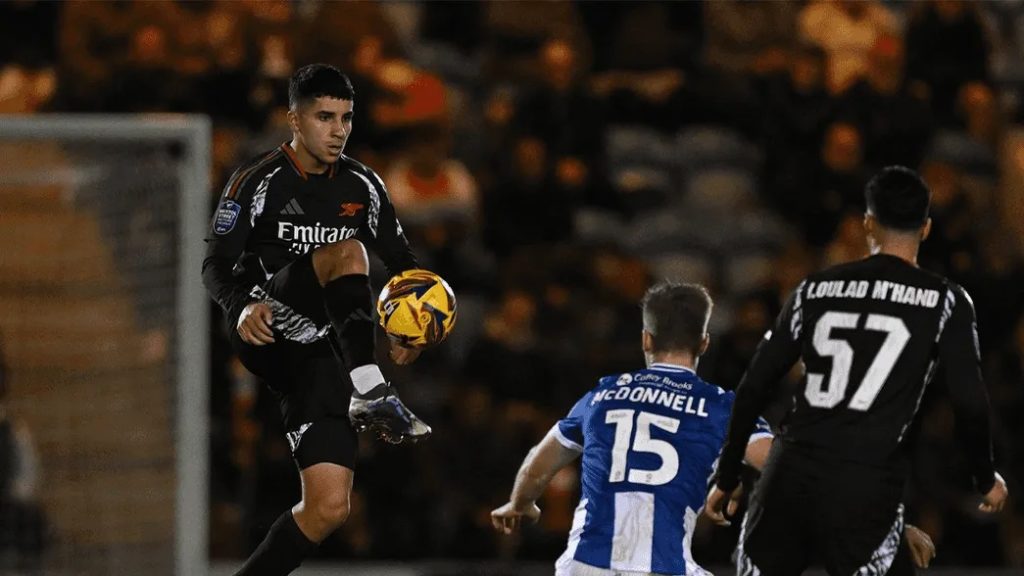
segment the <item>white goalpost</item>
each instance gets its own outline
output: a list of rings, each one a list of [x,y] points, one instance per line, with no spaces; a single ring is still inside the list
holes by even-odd
[[[50,536],[41,557],[33,560],[45,574],[167,574],[203,576],[208,572],[208,302],[200,277],[210,199],[210,123],[208,117],[189,115],[41,115],[0,117],[0,335],[10,372],[7,411],[33,433],[40,478],[34,498],[43,512]]]

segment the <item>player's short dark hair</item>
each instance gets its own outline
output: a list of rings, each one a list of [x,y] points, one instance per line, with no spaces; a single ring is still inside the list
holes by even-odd
[[[324,96],[345,100],[354,100],[354,90],[349,78],[338,69],[328,64],[314,63],[302,67],[295,71],[289,81],[289,107],[295,109],[300,103]]]
[[[706,289],[700,284],[665,281],[652,286],[642,298],[643,329],[651,334],[653,339],[654,352],[659,352],[683,350],[695,353],[699,350],[713,306],[712,300]]]
[[[865,189],[865,196],[868,212],[876,218],[880,224],[888,228],[906,231],[916,230],[925,224],[929,215],[930,192],[925,182],[914,170],[901,166],[889,166],[884,168],[870,180]]]

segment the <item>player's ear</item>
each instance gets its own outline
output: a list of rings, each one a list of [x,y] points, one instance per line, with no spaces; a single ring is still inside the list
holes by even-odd
[[[297,108],[289,108],[287,115],[287,119],[289,126],[290,130],[294,133],[299,132],[298,116],[298,112]]]
[[[705,332],[702,337],[698,350],[697,355],[698,357],[704,355],[709,347],[710,341],[710,333]]]
[[[646,330],[642,330],[642,349],[644,353],[652,353],[654,349],[654,344],[653,335]]]
[[[929,216],[921,230],[921,241],[925,240],[929,237],[932,226],[932,220]]]

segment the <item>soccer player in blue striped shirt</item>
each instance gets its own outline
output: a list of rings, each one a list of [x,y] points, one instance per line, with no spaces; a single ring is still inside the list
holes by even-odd
[[[628,574],[708,574],[692,558],[690,542],[725,435],[734,394],[703,381],[694,372],[699,357],[708,347],[707,327],[713,302],[700,285],[663,283],[651,288],[644,297],[642,345],[647,365],[643,370],[602,378],[596,388],[587,393],[526,458],[518,474],[510,502],[492,512],[494,527],[509,534],[525,517],[535,521],[541,512],[536,503],[553,474],[582,455],[582,496],[573,521],[568,547],[556,565],[556,576]],[[747,461],[758,468],[768,453],[772,437],[766,422],[761,420],[747,447]]]

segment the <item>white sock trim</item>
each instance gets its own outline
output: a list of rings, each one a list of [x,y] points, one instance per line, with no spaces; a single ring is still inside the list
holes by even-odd
[[[356,368],[350,371],[350,376],[356,391],[361,394],[366,394],[385,381],[378,365],[374,364],[367,364]]]

